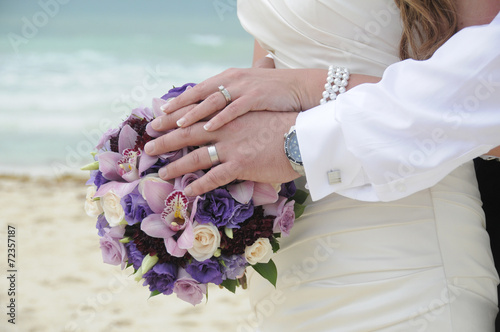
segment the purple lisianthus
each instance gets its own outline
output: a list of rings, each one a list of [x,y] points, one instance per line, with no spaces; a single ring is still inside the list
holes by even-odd
[[[134,269],[137,270],[141,267],[144,256],[137,248],[135,243],[131,241],[125,244],[125,247],[127,251],[128,263],[133,265]]]
[[[193,306],[200,303],[206,293],[207,289],[207,284],[201,284],[190,276],[186,271],[186,270],[181,268],[178,274],[178,278],[175,282],[174,287],[174,293],[181,299],[192,304]]]
[[[102,253],[103,262],[108,264],[115,265],[121,265],[122,269],[125,267],[125,263],[127,259],[127,254],[123,243],[119,242],[120,237],[117,236],[120,231],[119,229],[117,233],[117,227],[110,229],[106,229],[105,233],[100,239],[100,246]],[[123,236],[123,233],[120,234]]]
[[[229,256],[221,256],[224,266],[222,270],[223,274],[222,278],[225,280],[228,279],[232,279],[234,280],[240,277],[244,274],[245,268],[247,263],[245,258],[241,255],[233,255]]]
[[[207,260],[200,262],[193,260],[191,264],[187,265],[186,270],[194,279],[201,283],[207,283],[211,282],[218,285],[222,283],[222,274],[220,265],[217,260],[207,259]]]
[[[98,231],[98,235],[102,237],[106,232],[106,228],[110,229],[110,226],[104,215],[105,214],[100,214],[97,219],[96,226],[96,227]]]
[[[197,207],[195,219],[198,223],[202,224],[211,223],[218,227],[239,228],[239,225],[252,216],[254,212],[254,207],[251,201],[246,204],[238,203],[226,189],[216,189],[197,199]]]
[[[144,286],[149,285],[150,291],[158,291],[166,295],[169,295],[173,293],[174,285],[175,281],[177,278],[177,268],[175,265],[168,263],[161,263],[153,266],[153,268],[144,274],[143,277],[145,279]]]
[[[190,87],[192,87],[196,85],[195,83],[187,83],[180,87],[175,87],[169,90],[168,93],[162,96],[161,99],[166,100],[176,97],[182,93]]]
[[[291,181],[287,183],[283,183],[281,186],[281,191],[280,189],[279,195],[288,198],[290,198],[294,196],[296,192],[296,186],[294,181]]]
[[[143,195],[137,194],[132,192],[122,198],[120,202],[124,210],[125,214],[125,219],[129,225],[132,225],[140,222],[149,215],[153,213],[152,209],[148,205],[146,201],[142,196]]]

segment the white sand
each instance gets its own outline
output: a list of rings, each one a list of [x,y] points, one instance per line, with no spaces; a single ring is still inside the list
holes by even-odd
[[[209,289],[209,301],[195,307],[178,299],[175,295],[168,296],[160,295],[148,300],[149,290],[136,282],[129,275],[133,269],[122,271],[119,267],[102,263],[97,232],[95,228],[95,219],[87,216],[83,209],[85,195],[84,180],[69,178],[62,181],[8,177],[0,177],[0,200],[1,204],[0,233],[0,267],[2,274],[0,281],[0,331],[52,331],[173,331],[250,331],[248,324],[251,319],[247,293],[239,289],[236,295],[215,287]],[[10,298],[7,293],[9,287],[7,277],[7,224],[16,227],[16,267],[17,271],[16,300],[16,325],[8,324],[7,303]]]

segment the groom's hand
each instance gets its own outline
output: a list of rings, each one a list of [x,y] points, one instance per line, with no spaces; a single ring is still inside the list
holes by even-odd
[[[203,128],[204,122],[199,122],[185,128],[178,128],[146,144],[146,153],[156,155],[177,150],[187,146],[202,146],[183,157],[160,169],[159,176],[166,181],[194,171],[208,169],[213,166],[208,150],[208,145],[215,145],[220,164],[214,167],[203,176],[189,185],[184,191],[191,196],[199,195],[231,182],[235,179],[269,183],[284,183],[299,177],[298,173],[293,170],[284,152],[284,136],[295,122],[298,113],[292,112],[251,112],[239,117],[216,131],[208,132]]]

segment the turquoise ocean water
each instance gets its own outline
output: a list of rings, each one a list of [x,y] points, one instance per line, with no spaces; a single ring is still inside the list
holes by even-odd
[[[236,16],[236,0],[190,0],[176,1],[152,0],[146,1],[118,0],[96,1],[41,0],[37,1],[0,1],[0,153],[0,174],[25,174],[57,176],[67,173],[77,173],[80,166],[91,161],[90,153],[101,133],[109,127],[118,125],[126,112],[135,107],[150,104],[151,98],[160,96],[173,86],[189,82],[199,82],[230,67],[246,67],[250,65],[253,40],[240,26]]]

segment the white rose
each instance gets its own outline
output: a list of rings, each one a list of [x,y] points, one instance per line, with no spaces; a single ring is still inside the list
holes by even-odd
[[[123,219],[124,219],[125,215],[122,205],[120,203],[121,198],[117,195],[111,190],[101,197],[101,202],[102,206],[106,219],[111,227],[118,226]]]
[[[210,223],[206,224],[196,224],[193,230],[194,238],[193,247],[188,250],[192,257],[201,262],[212,257],[220,245],[221,238],[219,231],[216,226]]]
[[[245,257],[249,264],[253,265],[257,263],[268,263],[273,253],[272,247],[268,238],[258,238],[252,245],[245,248]]]
[[[93,198],[96,192],[96,186],[88,186],[87,189],[85,205],[84,207],[86,212],[88,216],[92,217],[96,217],[100,215],[103,211],[101,204],[99,200],[93,200]]]

